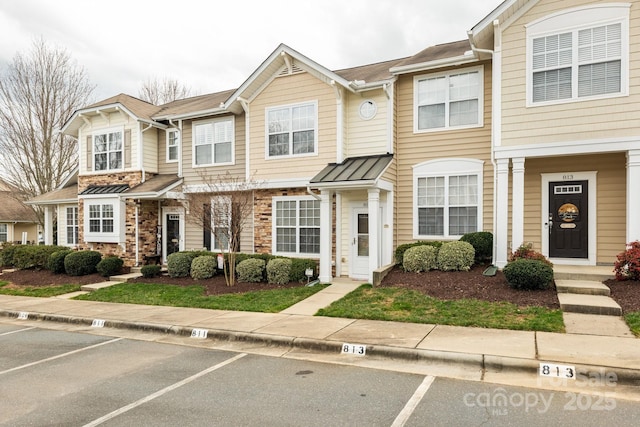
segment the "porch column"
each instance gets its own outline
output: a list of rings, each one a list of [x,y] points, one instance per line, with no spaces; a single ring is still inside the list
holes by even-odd
[[[524,158],[512,158],[512,214],[512,239],[511,248],[514,250],[524,243],[524,174],[525,170],[524,166],[525,160]]]
[[[330,283],[332,279],[332,192],[327,190],[322,190],[320,196],[320,253],[319,280],[324,283]]]
[[[44,209],[44,232],[43,230],[44,244],[47,245],[53,245],[53,211],[52,207],[47,205]],[[60,229],[58,233],[62,232]]]
[[[629,150],[627,153],[627,179],[626,186],[627,208],[626,217],[627,225],[626,244],[636,240],[640,240],[640,150]]]
[[[373,273],[379,266],[379,255],[380,251],[379,244],[380,240],[379,235],[380,214],[379,216],[380,204],[380,190],[376,188],[368,190],[368,221],[369,243],[369,270],[368,279],[370,283],[373,283]]]
[[[496,202],[495,222],[494,239],[495,251],[493,259],[494,264],[500,268],[504,267],[507,263],[508,245],[508,202],[509,196],[508,191],[509,169],[509,159],[497,159],[496,188],[495,192]]]

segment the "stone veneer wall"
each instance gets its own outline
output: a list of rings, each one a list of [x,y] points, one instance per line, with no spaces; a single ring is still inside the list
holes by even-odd
[[[86,250],[95,250],[100,252],[104,255],[114,255],[123,259],[125,266],[130,267],[136,265],[136,226],[135,222],[136,200],[127,199],[125,203],[125,249],[120,244],[95,242],[85,243],[84,238],[83,203],[79,203],[78,211],[79,219],[79,249]],[[159,224],[160,208],[157,200],[141,200],[139,204],[138,217],[138,246],[139,263],[144,265],[144,255],[151,255],[156,254],[157,228]],[[141,183],[142,175],[140,171],[136,172],[114,174],[78,176],[78,192],[82,191],[91,185],[112,185],[127,184],[132,187]],[[150,179],[153,174],[146,174],[146,179]]]

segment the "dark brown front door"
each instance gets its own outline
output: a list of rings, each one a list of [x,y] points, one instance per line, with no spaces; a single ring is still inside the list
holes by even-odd
[[[588,181],[549,182],[549,217],[550,223],[549,256],[560,258],[588,258]]]

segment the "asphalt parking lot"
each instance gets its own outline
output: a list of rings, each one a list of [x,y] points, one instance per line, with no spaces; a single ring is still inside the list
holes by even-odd
[[[89,425],[130,426],[134,425],[175,426],[216,425],[229,426],[370,426],[479,425],[521,425],[525,416],[527,425],[547,425],[559,423],[566,425],[639,425],[640,407],[637,403],[615,400],[599,401],[596,396],[577,397],[572,404],[570,395],[398,372],[308,361],[130,339],[111,335],[99,335],[0,322],[0,426],[82,426]],[[505,406],[493,404],[503,395],[507,398]]]

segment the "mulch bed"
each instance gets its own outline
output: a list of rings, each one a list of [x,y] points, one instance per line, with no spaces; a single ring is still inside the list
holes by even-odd
[[[482,274],[487,266],[475,266],[469,271],[444,272],[435,270],[421,273],[412,273],[404,272],[401,267],[395,266],[383,280],[381,286],[390,287],[398,287],[414,290],[435,298],[443,300],[476,299],[492,302],[509,302],[521,307],[530,306],[540,306],[552,309],[559,309],[559,305],[555,285],[545,290],[516,290],[508,286],[507,282],[502,272],[498,271],[495,276],[486,276]]]
[[[494,302],[507,301],[522,307],[527,306],[540,306],[557,310],[559,306],[555,286],[545,290],[528,291],[511,289],[507,284],[505,277],[500,271],[494,276],[482,276],[485,266],[476,266],[467,272],[452,272],[432,271],[424,273],[408,273],[396,266],[385,278],[380,286],[411,289],[442,300],[453,300],[471,298]],[[211,279],[198,281],[191,278],[174,278],[164,275],[153,278],[139,278],[132,280],[139,283],[171,284],[181,286],[199,285],[204,287],[206,295],[215,295],[296,287],[305,285],[294,281],[284,285],[273,285],[262,283],[249,283],[237,282],[233,288],[227,286],[223,275],[218,275]],[[68,276],[64,274],[54,274],[47,270],[20,270],[12,273],[5,272],[0,277],[0,281],[9,281],[12,287],[32,287],[71,284],[86,284],[103,282],[107,279],[97,274],[82,276]],[[611,290],[611,296],[621,306],[624,313],[640,311],[640,283],[631,281],[617,281],[612,279],[604,282]]]

